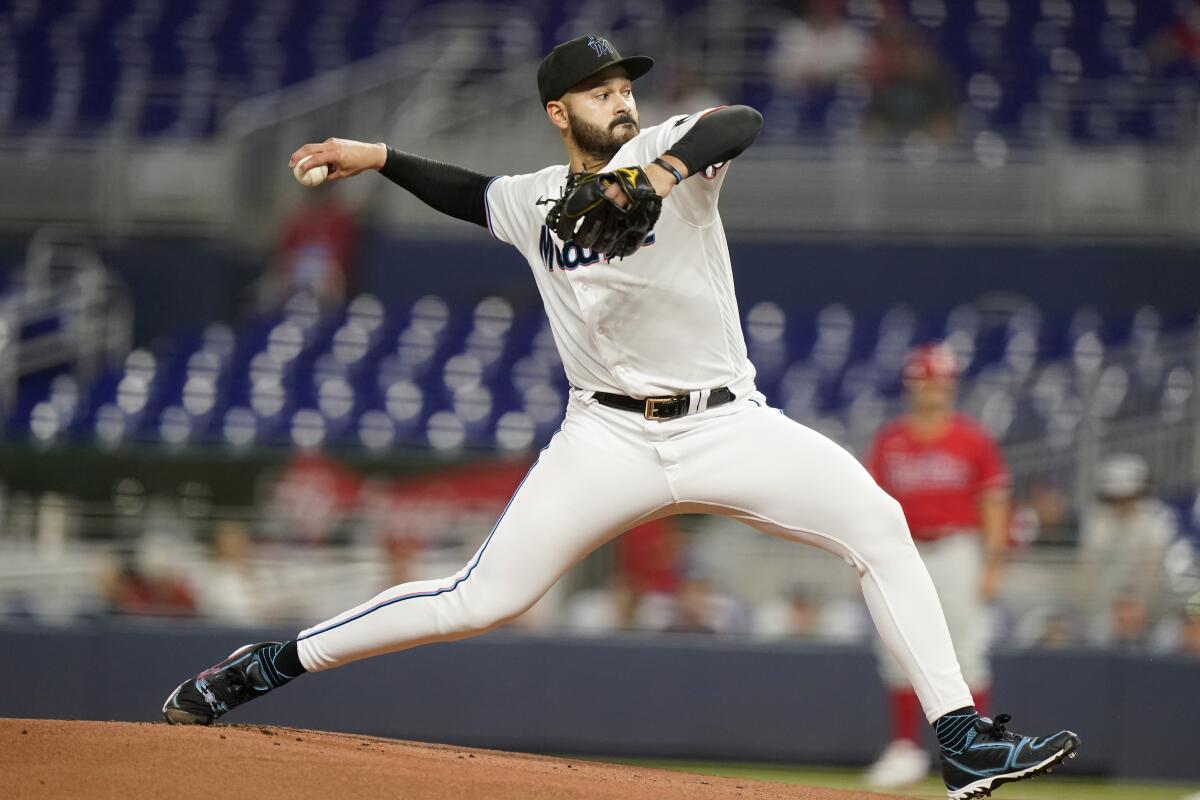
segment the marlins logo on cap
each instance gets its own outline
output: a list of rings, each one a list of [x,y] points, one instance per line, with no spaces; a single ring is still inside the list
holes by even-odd
[[[595,52],[597,57],[602,57],[607,54],[614,54],[615,50],[609,41],[605,37],[591,36],[587,36],[587,45]]]
[[[648,72],[654,63],[652,59],[642,56],[622,57],[614,46],[607,38],[597,35],[584,35],[558,45],[541,62],[537,75],[539,94],[543,107],[552,100],[558,100],[572,88],[584,80],[610,67],[620,66],[624,68],[630,80],[635,80]]]

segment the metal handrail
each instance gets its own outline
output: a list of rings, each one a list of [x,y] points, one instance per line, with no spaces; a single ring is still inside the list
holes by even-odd
[[[75,230],[60,226],[44,226],[31,237],[15,293],[0,311],[0,317],[5,333],[0,338],[0,412],[6,415],[15,399],[17,382],[23,377],[54,366],[70,365],[78,377],[86,381],[94,375],[104,360],[123,355],[131,347],[133,322],[126,293],[107,270],[88,237]],[[60,325],[22,339],[21,329],[44,319],[58,319]]]

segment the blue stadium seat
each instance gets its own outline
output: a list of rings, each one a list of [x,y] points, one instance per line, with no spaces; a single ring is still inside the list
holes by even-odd
[[[222,113],[235,101],[304,80],[321,71],[371,56],[428,26],[416,24],[447,4],[439,0],[361,0],[341,3],[270,0],[248,3],[219,0],[112,0],[101,4],[58,1],[16,4],[12,13],[0,13],[0,68],[16,79],[11,91],[0,85],[0,132],[37,132],[49,124],[78,135],[103,134],[114,128],[152,136],[206,136],[214,133]],[[954,0],[905,0],[898,4],[960,82],[962,95],[979,104],[977,75],[990,75],[999,91],[999,104],[987,99],[980,118],[967,120],[965,137],[990,128],[1009,140],[1038,134],[1039,106],[1052,101],[1061,88],[1121,80],[1134,87],[1196,81],[1196,65],[1180,61],[1153,75],[1142,45],[1174,23],[1179,12],[1172,0]],[[768,76],[751,70],[740,89],[740,101],[768,110],[766,137],[839,136],[858,131],[864,106],[861,82],[849,81],[795,98],[776,91]],[[1170,140],[1182,134],[1169,96],[1158,110],[1137,91],[1127,92],[1133,104],[1110,111],[1086,107],[1071,116],[1069,133],[1082,140]],[[491,54],[524,63],[574,29],[575,4],[560,0],[530,6],[509,0],[514,26],[529,33],[497,36]],[[689,1],[623,6],[605,18],[615,31],[639,27],[665,10],[678,16],[707,3]],[[746,63],[764,62],[772,48],[774,25],[762,24],[745,31]],[[849,4],[853,23],[870,34],[878,22],[872,15],[879,4]]]
[[[115,448],[131,442],[156,442],[166,446],[346,446],[378,452],[394,446],[520,450],[545,442],[561,422],[568,391],[547,322],[536,307],[517,309],[495,296],[466,305],[428,296],[405,308],[386,307],[376,297],[358,297],[343,310],[323,311],[309,298],[292,299],[282,310],[233,327],[218,323],[150,351],[140,348],[84,386],[60,369],[22,380],[18,400],[5,425],[11,433],[46,445],[74,438]],[[1083,412],[1081,397],[1095,388],[1095,407],[1103,417],[1151,413],[1170,423],[1188,412],[1196,384],[1191,366],[1164,352],[1159,339],[1182,325],[1148,306],[1125,318],[1106,318],[1086,306],[1070,314],[1046,315],[1029,304],[999,297],[942,314],[918,313],[900,304],[871,315],[833,303],[809,318],[769,301],[750,306],[744,321],[748,345],[759,367],[758,387],[789,416],[861,444],[873,426],[898,407],[902,363],[913,344],[944,337],[959,354],[966,371],[964,403],[1008,442],[1046,436],[1063,447],[1072,443]],[[1109,353],[1128,347],[1124,360],[1114,362]]]

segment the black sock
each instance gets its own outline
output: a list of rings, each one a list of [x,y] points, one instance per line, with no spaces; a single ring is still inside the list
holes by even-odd
[[[264,663],[269,667],[265,673],[273,688],[277,688],[306,672],[298,657],[297,645],[295,640],[291,640],[281,645],[273,645],[260,651]]]
[[[953,754],[959,754],[966,750],[977,733],[973,724],[980,716],[972,705],[948,713],[936,720],[933,726],[941,751]]]

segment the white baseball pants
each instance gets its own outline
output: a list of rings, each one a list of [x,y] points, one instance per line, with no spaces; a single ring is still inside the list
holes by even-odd
[[[989,634],[987,606],[980,592],[985,559],[981,534],[977,532],[955,534],[936,541],[915,543],[940,597],[953,598],[953,602],[945,606],[944,613],[964,679],[973,691],[984,691],[991,687],[991,674],[988,660]],[[904,668],[883,648],[879,648],[881,676],[888,689],[906,688],[908,681]]]
[[[299,656],[307,671],[317,671],[422,644],[466,638],[495,628],[526,611],[576,562],[626,529],[655,518],[680,513],[713,513],[735,518],[762,531],[832,551],[858,570],[866,603],[885,644],[904,669],[930,721],[973,702],[962,678],[937,594],[914,545],[898,503],[882,491],[854,457],[838,445],[768,407],[759,393],[689,416],[663,422],[649,421],[637,413],[601,406],[585,393],[572,393],[564,423],[520,484],[486,540],[463,569],[448,578],[402,584],[297,635]]]

